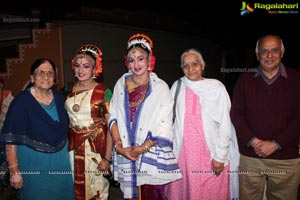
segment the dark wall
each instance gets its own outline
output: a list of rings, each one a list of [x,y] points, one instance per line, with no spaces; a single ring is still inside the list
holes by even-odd
[[[97,45],[103,51],[103,72],[102,77],[105,84],[111,88],[113,87],[118,78],[122,76],[127,70],[124,64],[124,55],[126,51],[127,41],[130,36],[135,33],[146,33],[153,41],[153,52],[156,57],[156,63],[155,72],[170,85],[177,79],[182,76],[182,72],[180,68],[180,57],[183,51],[189,48],[196,48],[201,51],[207,65],[205,75],[210,78],[216,78],[222,80],[223,75],[220,70],[223,64],[222,56],[222,48],[216,44],[204,38],[170,32],[147,29],[102,23],[91,21],[69,21],[61,23],[62,29],[62,33],[65,83],[69,82],[74,80],[73,72],[71,68],[71,60],[80,46],[84,44],[91,43]]]

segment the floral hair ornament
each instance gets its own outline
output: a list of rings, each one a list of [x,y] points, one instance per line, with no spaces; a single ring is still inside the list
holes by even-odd
[[[95,60],[96,66],[95,65],[96,69],[95,74],[96,77],[99,76],[100,72],[101,74],[103,69],[102,63],[102,59],[101,56],[103,55],[102,51],[97,46],[90,44],[86,44],[82,46],[81,46],[77,52],[75,58],[72,59],[72,68],[74,71],[75,67],[75,60],[76,56],[81,54],[85,55],[89,55],[90,56]]]
[[[156,60],[154,55],[153,54],[152,47],[153,49],[153,43],[149,36],[146,35],[141,33],[138,33],[133,35],[128,39],[127,52],[129,52],[131,48],[138,47],[139,47],[145,50],[150,55],[151,61],[149,68],[150,68],[149,71],[153,72],[155,65],[155,60]],[[125,57],[125,64],[128,69],[127,56],[127,54]]]

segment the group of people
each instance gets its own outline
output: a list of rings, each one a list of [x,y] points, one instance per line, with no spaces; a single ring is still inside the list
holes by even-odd
[[[131,36],[127,43],[125,62],[128,71],[119,78],[112,90],[94,79],[102,72],[102,52],[96,45],[88,44],[81,46],[72,60],[72,66],[77,82],[67,86],[58,91],[54,87],[57,68],[51,60],[43,58],[36,60],[31,67],[31,84],[16,96],[9,107],[0,136],[1,143],[6,145],[6,152],[11,186],[18,190],[18,195],[21,200],[28,199],[86,200],[109,199],[109,177],[120,183],[121,195],[123,199],[161,200],[204,199],[210,200],[217,199],[235,200],[260,199],[297,199],[300,176],[299,134],[300,126],[300,77],[298,72],[284,66],[281,61],[285,50],[282,40],[277,35],[266,35],[259,39],[256,46],[256,53],[259,64],[256,73],[245,73],[241,75],[235,87],[232,103],[224,85],[218,80],[204,77],[203,72],[206,66],[201,52],[193,48],[185,50],[181,56],[181,68],[184,75],[174,82],[171,87],[155,73],[155,57],[153,51],[153,42],[149,36],[139,33]]]

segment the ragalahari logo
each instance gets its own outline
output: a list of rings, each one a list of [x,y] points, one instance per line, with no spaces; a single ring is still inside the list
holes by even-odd
[[[250,5],[243,1],[242,4],[242,8],[240,9],[241,11],[240,15],[242,16],[246,14],[248,14],[254,11],[255,10],[251,7],[250,6]]]

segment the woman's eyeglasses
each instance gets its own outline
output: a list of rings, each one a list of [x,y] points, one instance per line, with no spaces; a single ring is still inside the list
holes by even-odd
[[[44,77],[46,75],[51,78],[55,77],[55,73],[52,71],[48,71],[38,70],[40,71],[35,71],[37,72],[33,73],[40,77]]]

